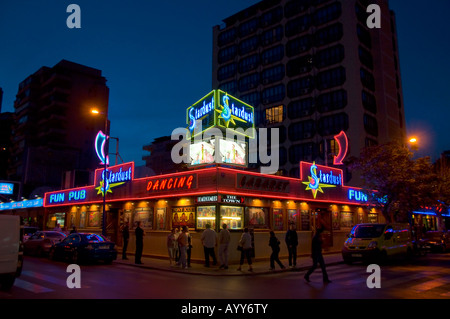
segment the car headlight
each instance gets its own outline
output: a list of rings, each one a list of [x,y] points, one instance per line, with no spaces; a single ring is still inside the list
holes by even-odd
[[[376,242],[378,241],[372,241],[372,243],[371,241],[367,247],[368,249],[372,249],[376,248],[378,243]]]

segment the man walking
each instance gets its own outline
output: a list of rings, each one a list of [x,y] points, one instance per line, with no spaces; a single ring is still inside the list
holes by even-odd
[[[187,260],[186,255],[187,257],[188,239],[188,233],[187,235],[188,230],[187,226],[182,226],[182,231],[179,235],[177,239],[178,244],[179,248],[180,254],[179,264],[181,265],[182,269],[187,269]]]
[[[317,267],[318,262],[319,263],[322,270],[323,278],[323,282],[326,283],[331,283],[331,282],[328,277],[326,270],[324,259],[322,253],[322,240],[321,236],[324,229],[322,228],[318,228],[312,240],[312,254],[311,256],[313,260],[313,264],[312,266],[305,275],[304,278],[307,282],[310,282],[309,277]]]
[[[227,228],[227,224],[224,223],[222,226],[222,229],[219,234],[219,257],[221,264],[220,269],[228,269],[228,251],[230,240],[231,239],[229,230]]]
[[[295,227],[295,223],[291,223],[285,237],[285,241],[288,249],[289,257],[288,262],[289,260],[289,267],[291,268],[295,268],[296,266],[297,255],[298,237]]]
[[[205,263],[205,267],[209,267],[210,266],[209,261],[209,257],[211,256],[213,260],[213,265],[217,265],[217,260],[215,255],[214,248],[216,245],[216,232],[212,229],[210,224],[206,224],[206,228],[202,234],[201,239],[201,241],[204,247]]]

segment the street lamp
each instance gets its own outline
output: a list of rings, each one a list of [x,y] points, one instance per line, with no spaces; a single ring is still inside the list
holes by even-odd
[[[411,148],[411,150],[416,151],[418,150],[418,141],[416,137],[412,137],[407,141],[409,141]]]
[[[96,108],[92,108],[90,113],[96,116],[99,115],[103,115],[105,120],[104,126],[106,138],[105,145],[105,157],[102,164],[103,164],[103,175],[102,173],[103,181],[103,201],[102,224],[102,235],[106,237],[106,191],[107,193],[106,186],[106,177],[108,161],[109,148],[108,131],[108,116],[107,112],[103,112]]]

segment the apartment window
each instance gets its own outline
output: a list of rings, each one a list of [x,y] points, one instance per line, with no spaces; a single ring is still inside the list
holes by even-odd
[[[316,56],[315,57],[315,63],[316,67],[320,69],[321,68],[333,65],[334,64],[340,63],[344,58],[344,48],[341,44],[325,49],[317,52]]]
[[[219,50],[218,57],[218,62],[221,64],[227,62],[228,62],[234,59],[237,53],[237,46],[235,45],[233,45]]]
[[[319,153],[322,158],[326,158],[325,157],[326,154],[329,159],[332,159],[332,155],[338,155],[340,150],[340,149],[339,145],[335,139],[324,139],[324,141],[319,144]],[[325,147],[325,142],[326,144],[326,150]]]
[[[250,90],[256,88],[259,84],[259,77],[260,79],[259,73],[252,73],[252,74],[242,77],[239,81],[239,91],[242,92]]]
[[[237,81],[235,80],[234,80],[227,82],[220,85],[219,84],[219,89],[230,94],[236,94],[237,92]]]
[[[266,69],[262,72],[262,83],[265,84],[276,82],[282,80],[285,74],[285,68],[283,64],[282,64]]]
[[[366,114],[365,113],[363,119],[364,123],[364,127],[367,133],[373,136],[378,136],[378,126],[376,118],[370,115]]]
[[[317,88],[320,90],[331,88],[342,85],[345,83],[346,79],[346,73],[344,68],[343,67],[340,67],[321,72],[317,75]]]
[[[312,70],[313,59],[311,55],[307,55],[297,58],[293,59],[288,62],[286,66],[287,76],[291,77],[305,73],[306,73]]]
[[[314,87],[314,82],[312,77],[311,76],[307,76],[299,79],[294,80],[289,82],[287,88],[287,93],[289,98],[292,98],[310,93]]]
[[[308,15],[303,15],[287,22],[285,28],[285,33],[287,37],[290,37],[306,31],[308,30],[311,25],[311,17]]]
[[[328,112],[341,109],[345,107],[347,104],[347,92],[344,90],[337,90],[339,91],[335,91],[327,93],[321,94],[317,99],[317,108],[320,113]]]
[[[265,50],[261,55],[261,63],[265,65],[274,63],[279,61],[283,58],[284,54],[284,47],[283,45],[279,45],[272,48]]]
[[[306,35],[301,37],[288,41],[286,45],[286,54],[288,57],[292,57],[300,54],[309,50],[312,46],[312,39],[310,35]]]
[[[279,105],[279,106],[268,108],[265,111],[266,124],[269,124],[280,123],[283,121],[284,117],[284,107],[283,105]]]
[[[307,121],[298,122],[290,125],[288,129],[288,136],[290,141],[296,141],[300,140],[309,139],[313,137],[315,133],[315,122],[312,120],[305,120]]]
[[[239,51],[241,55],[244,55],[252,51],[256,50],[259,44],[259,37],[257,36],[253,36],[241,42],[239,46]]]
[[[259,64],[259,56],[256,54],[249,56],[246,58],[242,59],[239,63],[239,71],[240,73],[244,73],[248,72],[257,68]]]
[[[373,75],[368,71],[362,68],[360,70],[360,76],[363,86],[371,90],[371,91],[375,91],[375,81]]]
[[[281,6],[277,7],[278,8],[273,9],[262,15],[260,22],[260,23],[262,27],[266,27],[274,24],[280,22],[283,16],[283,10]]]
[[[364,108],[368,111],[374,114],[378,113],[377,112],[377,109],[376,100],[375,96],[368,92],[364,90],[362,92],[362,103]]]
[[[373,69],[373,59],[371,53],[367,50],[365,49],[361,46],[359,46],[358,51],[359,58],[361,63],[370,69]]]
[[[341,23],[337,23],[332,25],[318,30],[315,34],[315,39],[314,37],[315,45],[318,47],[331,43],[338,41],[342,38],[343,34],[343,27]]]
[[[368,48],[371,49],[371,36],[369,31],[367,30],[362,26],[358,24],[357,27],[357,34],[359,41],[363,44]]]
[[[244,37],[256,31],[256,30],[259,26],[259,20],[258,18],[254,18],[254,19],[248,21],[244,23],[239,26],[239,35],[240,37]]]
[[[314,143],[310,142],[311,143],[305,143],[291,146],[289,149],[289,161],[293,164],[297,164],[301,161],[312,161],[315,156],[316,151],[316,147]]]
[[[261,34],[260,41],[262,46],[266,46],[280,41],[283,37],[283,27],[281,26],[277,26],[276,28],[270,29],[266,31]]]
[[[237,70],[236,65],[236,63],[232,63],[221,67],[218,70],[218,80],[221,81],[234,76],[235,75]]]
[[[291,102],[288,106],[288,116],[290,119],[294,119],[301,118],[306,116],[310,116],[314,111],[314,99],[312,98],[304,98],[306,99],[302,99]]]
[[[294,16],[307,10],[309,5],[307,2],[303,1],[294,0],[286,3],[284,11],[285,11],[285,16],[286,18],[290,18]]]
[[[240,96],[241,100],[252,106],[256,107],[257,106],[260,104],[260,96],[259,92],[253,92],[243,95]]]
[[[219,46],[223,46],[232,43],[236,38],[236,30],[235,28],[231,28],[231,29],[223,31],[223,32],[219,34],[218,39],[218,44]]]
[[[319,25],[327,23],[336,19],[340,17],[342,11],[340,2],[336,2],[330,5],[316,10],[313,16],[313,22],[315,25]]]
[[[267,104],[281,101],[284,99],[285,95],[285,86],[282,84],[271,87],[268,88],[262,91],[262,100],[263,104]]]
[[[348,115],[344,113],[338,113],[338,114],[327,116],[320,118],[318,126],[318,131],[320,135],[324,136],[337,134],[342,131],[347,131],[349,124]]]

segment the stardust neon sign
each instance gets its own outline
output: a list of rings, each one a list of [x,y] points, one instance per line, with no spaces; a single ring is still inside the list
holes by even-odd
[[[254,128],[254,109],[253,107],[221,90],[214,90],[188,108],[186,114],[188,129],[192,137],[194,137],[213,127],[232,128],[234,129],[241,128],[245,131],[250,128]],[[203,131],[196,129],[196,121],[200,121],[202,121],[202,125]],[[252,130],[252,136],[245,135],[248,137],[254,138]]]
[[[331,188],[339,186],[343,186],[343,177],[342,170],[338,169],[331,168],[326,166],[316,165],[315,162],[311,164],[312,163],[301,162],[300,164],[301,180],[304,180],[304,176],[307,176],[307,181],[301,183],[307,186],[304,190],[311,190],[311,191],[315,200],[318,192],[324,193],[324,188]]]
[[[97,190],[97,194],[112,193],[112,188],[122,185],[129,181],[133,180],[134,176],[134,161],[129,163],[125,163],[120,165],[112,166],[106,169],[97,169],[95,173],[95,185],[99,185],[95,189]]]

